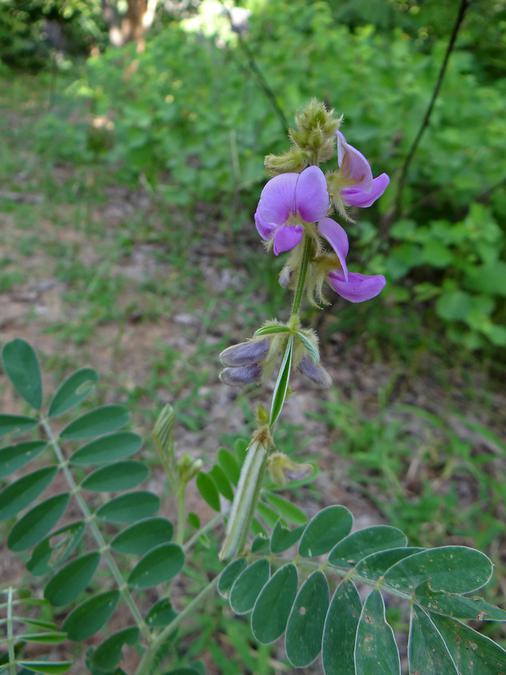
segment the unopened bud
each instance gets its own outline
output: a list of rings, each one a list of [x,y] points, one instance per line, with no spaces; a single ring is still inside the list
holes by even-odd
[[[251,364],[253,365],[248,365],[236,367],[228,367],[222,370],[219,376],[222,382],[231,386],[241,386],[257,382],[260,378],[262,370],[259,364]]]
[[[223,365],[233,367],[243,366],[257,364],[265,358],[269,349],[269,340],[264,339],[260,340],[251,340],[231,346],[222,351],[219,357]]]
[[[309,163],[307,153],[297,147],[293,147],[288,151],[280,155],[271,154],[266,156],[264,162],[266,170],[269,174],[274,176],[282,173],[291,172],[300,173]]]
[[[321,365],[316,363],[308,356],[304,356],[301,361],[298,367],[300,372],[309,379],[319,388],[326,389],[330,387],[332,383],[331,377],[325,369]]]
[[[286,454],[279,452],[273,452],[268,459],[268,470],[273,482],[279,485],[285,485],[290,480],[298,480],[305,477],[311,472],[313,468],[311,464],[303,463],[297,463],[290,459]]]
[[[189,483],[200,471],[202,469],[203,463],[201,459],[196,459],[186,453],[180,457],[177,464],[180,481],[185,484]]]

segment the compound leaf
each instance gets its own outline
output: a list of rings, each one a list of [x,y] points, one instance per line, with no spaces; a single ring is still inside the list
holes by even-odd
[[[385,525],[380,525],[362,529],[348,535],[336,544],[329,554],[329,562],[333,565],[346,568],[352,567],[360,560],[373,553],[390,549],[405,547],[407,543],[407,539],[403,532],[397,528]]]
[[[125,426],[129,423],[129,414],[127,409],[122,406],[116,405],[108,405],[96,408],[84,414],[66,426],[60,434],[60,438],[67,440],[79,440],[110,433],[118,430]]]
[[[256,639],[263,644],[268,644],[278,639],[284,633],[297,592],[298,578],[296,566],[290,563],[277,570],[262,589],[255,603],[251,618],[251,628]]]

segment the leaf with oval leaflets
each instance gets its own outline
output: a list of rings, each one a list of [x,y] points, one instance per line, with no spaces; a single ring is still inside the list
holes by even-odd
[[[124,646],[129,645],[135,645],[139,640],[139,628],[132,626],[123,629],[111,635],[102,642],[93,653],[92,660],[94,666],[104,671],[110,671],[115,668],[122,658],[122,651]]]
[[[263,644],[268,644],[275,641],[283,634],[297,593],[298,578],[296,566],[290,563],[277,570],[262,589],[255,603],[251,617],[251,628],[256,639]]]
[[[438,548],[425,550],[401,560],[388,570],[385,576],[385,583],[402,592],[410,592],[428,580],[432,589],[436,591],[441,590],[456,593],[463,593],[472,592],[480,588],[488,582],[493,570],[492,564],[486,556],[477,550],[462,546],[447,546]]]
[[[59,416],[72,409],[86,399],[94,390],[99,377],[96,371],[90,368],[82,368],[72,373],[59,387],[50,402],[48,414],[49,418]]]
[[[327,507],[323,509],[315,515],[307,525],[299,545],[299,554],[306,557],[312,557],[322,555],[332,549],[338,541],[339,541],[349,533],[353,524],[353,518],[348,509],[342,506],[337,505]]]
[[[279,519],[279,514],[267,505],[261,501],[259,501],[256,506],[257,510],[257,515],[263,519],[263,520],[269,528],[273,528]]]
[[[213,510],[219,512],[221,508],[219,493],[215,483],[212,477],[208,473],[200,472],[196,479],[196,485],[202,497]]]
[[[232,501],[234,497],[234,493],[230,484],[229,480],[223,470],[219,465],[215,464],[212,468],[209,473],[216,485],[219,491],[227,500]]]
[[[5,488],[0,494],[0,520],[4,520],[12,517],[16,515],[38,497],[50,484],[56,475],[58,468],[53,466],[40,469],[22,477]]]
[[[47,446],[46,441],[30,441],[6,447],[0,449],[0,478],[3,478],[13,472],[23,467],[45,450]]]
[[[439,631],[460,675],[503,675],[506,671],[506,652],[499,644],[494,642],[486,636],[455,620],[435,614],[431,614],[430,618]]]
[[[352,581],[342,581],[337,587],[329,607],[325,621],[322,642],[322,662],[325,675],[348,675],[355,672],[354,661],[354,652],[356,635],[362,607],[359,595]]]
[[[219,592],[223,597],[227,597],[229,591],[240,574],[245,568],[247,564],[245,558],[239,558],[232,561],[221,572],[217,587]]]
[[[449,593],[444,591],[433,591],[428,583],[426,583],[416,589],[415,597],[415,601],[422,606],[426,610],[460,619],[480,621],[493,621],[506,622],[506,611],[487,602],[482,597],[472,597]]]
[[[135,522],[141,519],[147,518],[156,514],[160,507],[160,500],[158,496],[150,492],[144,491],[138,491],[122,495],[111,500],[99,508],[96,513],[97,518],[112,523],[126,523]]]
[[[265,497],[278,512],[281,517],[287,521],[296,525],[305,525],[307,521],[307,516],[300,508],[288,500],[276,494],[266,491],[265,493]]]
[[[219,465],[223,470],[225,474],[229,480],[233,485],[237,485],[239,480],[240,474],[240,467],[234,455],[227,450],[223,448],[218,451],[218,461]]]
[[[316,571],[304,582],[298,593],[289,616],[285,639],[285,648],[288,659],[293,666],[300,668],[308,666],[315,660],[320,652],[325,619],[329,604],[329,589],[325,575],[320,571]]]
[[[424,675],[459,675],[454,663],[438,630],[427,614],[420,608],[412,606],[408,646],[410,674],[418,672]]]
[[[355,648],[355,663],[356,675],[391,675],[400,674],[400,659],[393,631],[385,618],[385,608],[382,596],[379,591],[375,590],[369,594],[364,604],[357,630]]]
[[[67,494],[60,494],[52,497],[37,505],[22,517],[16,524],[11,531],[8,538],[8,545],[11,550],[17,552],[29,549],[43,539],[60,519],[67,507],[71,496]]]
[[[118,602],[120,595],[118,591],[108,591],[92,597],[81,604],[72,611],[63,624],[63,628],[67,633],[69,639],[73,641],[82,641],[87,639],[100,630],[108,621],[112,615]]]
[[[156,628],[164,627],[170,624],[178,614],[173,608],[171,601],[167,598],[163,598],[155,603],[151,608],[146,616],[146,622],[149,627]]]
[[[142,558],[133,569],[128,578],[128,584],[132,587],[144,589],[153,587],[163,582],[168,582],[180,572],[184,564],[185,556],[182,548],[178,545],[173,543],[163,544],[153,549]]]
[[[231,589],[229,599],[230,604],[235,613],[240,614],[245,614],[251,611],[260,592],[267,582],[270,575],[270,566],[267,560],[263,559],[254,562],[244,569],[238,576],[234,582]]]
[[[129,423],[129,414],[127,409],[122,406],[116,405],[109,405],[96,408],[84,414],[66,426],[60,434],[60,438],[66,440],[79,440],[111,433],[125,426]]]
[[[12,433],[13,434],[22,433],[33,429],[38,424],[38,420],[27,416],[4,414],[0,414],[0,436]]]
[[[149,474],[148,468],[144,463],[136,461],[122,461],[98,469],[91,473],[82,481],[81,486],[84,489],[97,492],[114,492],[133,488],[145,481]]]
[[[173,531],[173,526],[171,522],[164,518],[160,517],[155,517],[139,521],[128,527],[115,536],[110,545],[113,550],[127,554],[143,555],[152,549],[164,543],[168,543],[172,539]]]
[[[33,576],[42,576],[51,572],[52,568],[60,564],[68,558],[74,551],[81,541],[84,534],[85,524],[82,520],[67,525],[57,530],[41,541],[34,549],[30,560],[25,564]]]
[[[422,547],[406,547],[401,548],[390,549],[373,553],[362,559],[356,566],[356,572],[361,576],[371,580],[375,580],[384,575],[386,571],[400,560],[414,554],[424,550]]]
[[[21,397],[35,409],[40,409],[42,404],[42,382],[39,362],[34,350],[27,342],[21,339],[14,339],[5,345],[2,351],[2,358],[4,370],[16,391]]]
[[[291,530],[283,526],[281,522],[278,521],[275,526],[271,535],[270,548],[272,553],[280,553],[287,550],[297,543],[304,531],[305,527],[303,526]]]
[[[339,567],[348,568],[352,567],[361,560],[371,554],[389,549],[400,548],[407,546],[407,538],[401,530],[387,525],[380,525],[362,529],[352,533],[343,538],[331,551],[328,559],[331,564]]]
[[[100,554],[95,551],[81,556],[69,563],[64,567],[49,581],[44,590],[44,596],[53,606],[62,607],[72,603],[89,584],[91,581],[100,561]]]
[[[134,454],[140,450],[143,442],[141,437],[134,433],[130,432],[122,432],[104,436],[93,441],[81,447],[70,457],[69,462],[72,464],[86,467],[98,464],[103,464],[126,458]]]
[[[29,672],[40,673],[44,675],[59,675],[63,673],[67,673],[74,663],[70,661],[55,662],[39,660],[24,660],[22,661],[17,661],[17,665],[25,669]]]

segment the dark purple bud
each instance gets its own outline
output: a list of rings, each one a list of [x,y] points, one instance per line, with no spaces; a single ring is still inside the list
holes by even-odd
[[[332,383],[331,377],[325,369],[321,365],[316,363],[308,356],[304,356],[298,367],[300,372],[309,379],[319,388],[326,389],[330,387]]]
[[[268,339],[253,340],[233,345],[222,351],[219,357],[223,365],[233,367],[244,366],[253,364],[257,364],[263,360],[267,355],[270,343]]]
[[[222,370],[219,376],[222,382],[231,386],[241,386],[254,383],[259,380],[262,372],[260,365],[256,364],[236,367],[228,367]]]

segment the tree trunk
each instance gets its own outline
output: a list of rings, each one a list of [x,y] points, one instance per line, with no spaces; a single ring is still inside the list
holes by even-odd
[[[123,16],[119,15],[113,0],[102,0],[104,16],[109,26],[109,33],[111,43],[116,46],[120,46],[130,41],[137,42],[139,49],[143,49],[145,34],[152,24],[154,20],[158,0],[128,0],[127,7],[127,13]]]

